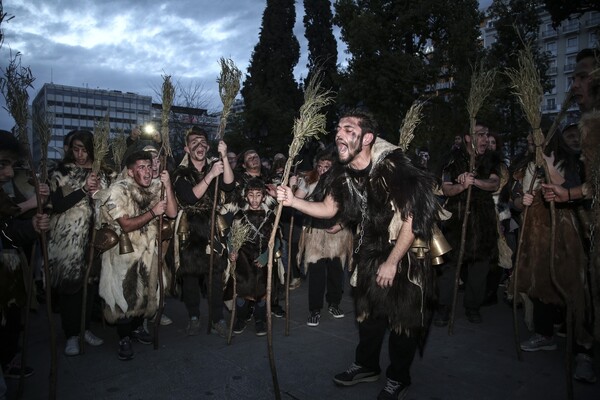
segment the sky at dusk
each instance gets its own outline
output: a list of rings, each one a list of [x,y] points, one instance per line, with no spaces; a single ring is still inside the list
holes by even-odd
[[[216,80],[220,70],[218,61],[222,57],[231,58],[245,75],[254,46],[258,42],[265,0],[83,0],[3,0],[4,12],[14,18],[2,24],[5,38],[0,54],[0,67],[4,71],[11,54],[22,53],[22,65],[30,67],[36,79],[30,92],[30,103],[44,83],[52,82],[57,84],[131,92],[151,96],[157,101],[154,89],[161,87],[163,74],[171,75],[173,81],[180,81],[185,87],[191,84],[202,84],[206,104],[209,111],[217,111],[221,108]],[[302,19],[304,2],[297,0],[296,5],[296,25],[294,30],[301,47],[301,56],[295,71],[296,79],[306,76],[307,48]],[[10,130],[15,123],[4,109],[4,98],[0,95],[0,129]],[[341,42],[338,49],[338,63],[343,65],[347,56],[344,52],[344,46]],[[488,6],[491,0],[482,0],[481,7]],[[339,37],[339,29],[334,27],[334,33]]]

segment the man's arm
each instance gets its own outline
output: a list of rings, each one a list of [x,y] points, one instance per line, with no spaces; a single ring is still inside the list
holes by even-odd
[[[324,219],[329,219],[334,217],[338,211],[338,206],[337,204],[331,195],[327,195],[322,202],[312,202],[301,199],[295,197],[290,187],[281,185],[277,189],[277,200],[285,205],[283,206],[291,207],[305,214],[315,218]]]
[[[487,191],[494,192],[498,190],[500,182],[498,175],[494,174],[490,174],[490,177],[486,179],[480,179],[474,178],[473,183],[474,186],[482,190]]]
[[[393,248],[385,262],[379,266],[377,273],[376,283],[383,288],[392,286],[397,270],[398,265],[409,249],[413,242],[415,237],[412,231],[412,216],[409,216],[406,221],[403,222],[395,244]]]

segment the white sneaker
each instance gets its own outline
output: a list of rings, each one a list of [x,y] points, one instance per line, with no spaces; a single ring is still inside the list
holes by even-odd
[[[161,315],[160,324],[162,326],[167,326],[172,324],[174,322],[169,317],[164,314]],[[152,323],[155,323],[156,319],[156,314],[151,320]]]
[[[84,333],[84,339],[86,343],[92,346],[99,346],[103,344],[104,343],[103,339],[100,338],[94,335],[90,330],[86,330]]]
[[[72,336],[67,339],[64,352],[66,356],[75,356],[80,354],[79,336]]]

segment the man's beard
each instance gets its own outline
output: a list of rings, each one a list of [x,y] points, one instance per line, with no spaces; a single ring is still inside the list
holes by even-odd
[[[338,161],[343,165],[347,165],[355,159],[358,154],[362,151],[362,140],[359,140],[358,145],[357,147],[352,150],[351,151],[350,147],[346,144],[348,151],[345,156],[347,158],[343,159],[341,157],[342,155],[338,153]]]

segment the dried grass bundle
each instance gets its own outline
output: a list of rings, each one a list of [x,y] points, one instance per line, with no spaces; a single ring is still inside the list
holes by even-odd
[[[104,159],[108,153],[109,149],[110,124],[109,119],[109,114],[107,113],[103,119],[99,121],[97,121],[94,127],[93,147],[94,149],[94,160],[92,166],[92,170],[94,173],[98,173],[102,165]]]
[[[223,138],[226,125],[233,103],[240,89],[242,72],[239,70],[231,59],[221,58],[219,62],[221,66],[221,73],[217,81],[219,88],[219,94],[223,105],[223,109],[221,115],[220,122],[216,137],[218,141]]]
[[[111,146],[112,156],[115,167],[117,170],[120,169],[122,164],[124,155],[127,148],[126,137],[125,133],[123,129],[119,129],[117,134],[112,141]]]
[[[161,130],[161,138],[162,144],[161,151],[164,151],[165,156],[172,156],[172,152],[169,137],[169,117],[175,94],[175,89],[171,81],[171,75],[163,75],[162,96]]]
[[[285,167],[283,175],[283,184],[286,185],[292,166],[294,160],[308,139],[317,138],[321,135],[326,133],[326,115],[321,113],[321,110],[333,102],[332,90],[321,91],[320,71],[317,71],[311,78],[305,89],[304,98],[304,102],[299,111],[299,117],[294,121],[293,132],[293,139],[289,149],[289,155]]]
[[[230,231],[231,239],[231,253],[237,253],[242,246],[249,238],[252,230],[249,224],[241,221],[237,221],[232,224]]]
[[[505,72],[511,82],[511,87],[514,93],[522,107],[526,118],[533,130],[534,144],[540,149],[544,142],[544,136],[540,129],[541,117],[541,104],[543,96],[543,89],[539,72],[535,64],[530,44],[526,44],[524,49],[520,50],[518,56],[518,69],[511,68]],[[536,151],[536,163],[538,166],[543,165],[544,160],[540,151]]]
[[[476,117],[484,102],[491,92],[493,88],[496,77],[497,71],[495,68],[486,71],[482,62],[481,62],[478,69],[474,70],[471,79],[471,85],[468,99],[467,100],[467,110],[469,115],[470,123],[471,142],[472,150],[474,150],[476,145],[475,134],[474,130]]]
[[[48,114],[43,114],[39,112],[33,116],[34,131],[36,132],[40,142],[40,164],[39,162],[40,180],[43,182],[47,181],[48,173],[47,163],[49,142],[51,138],[51,127],[53,123],[53,118]]]
[[[414,137],[414,131],[417,125],[420,123],[422,115],[422,110],[425,104],[425,101],[421,101],[418,99],[413,102],[413,103],[407,112],[405,116],[400,129],[399,146],[402,150],[402,151],[406,152],[410,144]]]
[[[21,53],[17,52],[15,56],[11,58],[5,70],[4,77],[0,78],[0,89],[4,96],[6,103],[6,107],[8,111],[14,119],[17,126],[18,139],[25,148],[29,148],[29,142],[27,134],[28,104],[29,98],[28,89],[32,88],[32,84],[35,80],[29,67],[23,67],[21,64]]]

